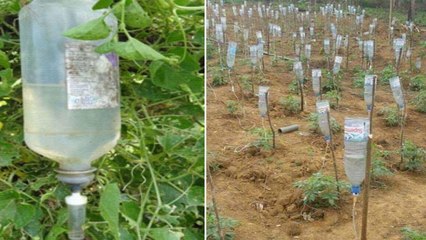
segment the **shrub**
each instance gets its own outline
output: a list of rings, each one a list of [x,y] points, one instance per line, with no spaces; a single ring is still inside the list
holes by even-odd
[[[234,116],[238,114],[239,110],[239,106],[238,102],[232,100],[228,100],[227,102],[226,100],[226,108],[229,114],[233,115]]]
[[[303,190],[303,196],[304,194],[303,203],[306,205],[310,205],[316,207],[336,207],[339,199],[339,195],[337,191],[337,186],[342,190],[350,187],[349,184],[343,181],[339,181],[337,184],[334,177],[324,175],[320,172],[314,174],[306,180],[299,181],[293,184],[294,186]]]
[[[339,92],[335,90],[333,90],[328,92],[323,95],[325,99],[329,100],[330,107],[334,109],[338,107],[341,96]]]
[[[425,162],[426,162],[426,150],[422,148],[417,146],[412,142],[408,140],[407,140],[403,142],[402,155],[404,159],[403,165],[403,169],[410,170],[408,171],[413,171],[420,170]]]
[[[289,96],[287,97],[283,97],[280,99],[280,103],[283,107],[285,112],[291,114],[299,113],[301,109],[300,102],[301,101],[293,96]]]
[[[385,121],[385,125],[390,127],[399,126],[402,120],[401,114],[399,112],[398,108],[394,107],[383,107],[378,113],[378,115],[382,116],[383,120]]]
[[[418,91],[425,90],[426,88],[426,76],[424,75],[418,75],[410,79],[410,83],[409,86],[410,90],[414,91]]]
[[[387,65],[382,71],[380,75],[379,82],[382,85],[389,85],[389,80],[397,75],[396,71],[394,70],[392,65]]]
[[[318,113],[311,113],[308,117],[309,124],[309,128],[312,132],[319,133],[317,134],[321,133],[320,130],[318,122]],[[330,125],[332,133],[336,133],[340,131],[342,129],[340,124],[334,118],[330,116]]]
[[[413,98],[411,102],[414,104],[415,108],[415,110],[419,112],[426,113],[426,89],[424,90],[423,90],[416,95],[417,96]]]

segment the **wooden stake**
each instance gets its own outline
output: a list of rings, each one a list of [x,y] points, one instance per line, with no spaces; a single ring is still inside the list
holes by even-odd
[[[276,147],[275,136],[275,132],[272,125],[270,116],[269,111],[269,93],[267,92],[265,97],[266,99],[267,115],[270,128],[272,133],[273,149],[277,148]]]
[[[370,180],[371,162],[371,158],[372,140],[373,136],[371,133],[368,137],[367,148],[367,156],[365,172],[364,188],[365,188],[363,192],[363,204],[362,219],[361,240],[367,240],[367,227],[368,207],[369,196]]]
[[[332,152],[333,165],[335,173],[335,177],[337,189],[338,193],[340,194],[339,182],[337,170],[337,166],[334,149],[334,145],[332,133],[330,119],[329,111],[327,109],[327,117],[328,127],[330,131],[330,141],[329,139],[331,154]]]
[[[209,184],[211,188],[211,195],[213,206],[213,208],[216,220],[217,229],[221,240],[225,240],[225,239],[221,226],[220,219],[216,203],[215,196],[215,190],[209,167],[208,165],[207,168],[207,177]]]
[[[298,80],[297,79],[298,83],[299,89],[301,97],[301,112],[305,111],[304,110],[304,96],[303,83]]]

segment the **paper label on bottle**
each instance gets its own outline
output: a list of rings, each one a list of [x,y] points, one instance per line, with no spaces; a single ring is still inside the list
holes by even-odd
[[[65,60],[67,91],[67,101],[68,109],[72,110],[85,109],[94,109],[113,108],[119,106],[118,57],[114,53],[104,54],[99,54],[95,52],[96,46],[91,44],[78,42],[65,43]]]
[[[352,142],[363,142],[367,140],[367,133],[366,124],[364,121],[360,120],[345,120],[344,133],[344,137],[345,141]]]

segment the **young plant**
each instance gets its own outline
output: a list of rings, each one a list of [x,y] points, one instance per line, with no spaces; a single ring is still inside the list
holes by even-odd
[[[310,131],[320,134],[321,133],[318,122],[318,113],[311,113],[308,117]],[[336,119],[330,116],[330,126],[332,133],[337,133],[341,131],[342,129],[341,125],[336,121]]]
[[[289,96],[287,97],[283,97],[280,99],[280,103],[284,109],[284,111],[288,114],[295,114],[300,112],[300,101],[299,99],[294,97],[295,96]]]
[[[371,74],[371,71],[366,71],[362,69],[356,69],[355,71],[355,75],[353,79],[353,86],[356,88],[363,88],[364,86],[365,76]]]
[[[226,102],[226,108],[229,114],[233,116],[239,115],[238,114],[240,109],[239,105],[237,101],[229,100],[227,101]]]
[[[330,107],[334,109],[338,107],[339,106],[339,102],[341,98],[340,92],[337,91],[337,90],[333,90],[328,92],[323,95],[325,99],[329,100],[330,106]]]
[[[426,76],[424,75],[418,75],[410,79],[410,81],[409,86],[410,90],[415,91],[421,91],[426,89]]]
[[[335,90],[337,91],[341,91],[341,84],[342,75],[340,71],[337,75],[332,75],[334,74],[330,71],[327,71],[325,75],[326,79],[325,83],[322,87],[322,89],[323,93],[324,93]]]
[[[389,80],[394,77],[398,75],[397,74],[392,65],[387,65],[382,71],[379,78],[378,77],[380,85],[389,85]]]
[[[420,147],[415,145],[414,143],[408,140],[406,140],[403,145],[402,152],[402,153],[404,160],[403,165],[403,169],[405,169],[411,171],[416,171],[422,169],[423,165],[426,161],[426,149]]]
[[[337,202],[339,199],[339,194],[337,191],[337,186],[341,189],[348,189],[350,185],[346,182],[340,180],[337,184],[334,177],[324,175],[320,172],[314,174],[306,180],[299,181],[293,184],[294,186],[303,190],[303,194],[304,196],[303,200],[303,204],[315,207],[337,207]]]
[[[214,71],[212,68],[212,81],[211,85],[214,87],[222,86],[227,84],[227,81],[223,74],[223,72],[219,69],[215,68]]]
[[[423,90],[416,95],[417,96],[413,98],[411,102],[414,104],[415,108],[415,110],[422,113],[426,113],[426,89],[424,90]]]
[[[219,223],[224,236],[224,240],[230,240],[234,239],[235,236],[234,229],[239,224],[237,220],[231,218],[221,217],[219,219]],[[217,227],[217,218],[216,220],[214,213],[210,209],[212,208],[209,208],[207,216],[207,239],[212,240],[219,240],[222,238],[219,235]]]
[[[377,184],[382,186],[384,185],[380,180],[384,177],[393,175],[392,171],[385,165],[384,159],[388,156],[388,152],[384,151],[378,151],[376,145],[373,145],[373,157],[372,164],[371,179],[373,184]]]
[[[379,116],[383,116],[382,117],[385,122],[385,125],[389,127],[394,127],[400,125],[402,118],[397,108],[395,107],[383,107],[378,113]]]
[[[251,129],[251,134],[258,137],[257,138],[253,143],[252,141],[251,145],[256,147],[257,148],[263,149],[267,151],[272,149],[272,144],[271,146],[272,138],[272,133],[269,131],[263,128],[256,128],[252,130]]]
[[[293,79],[295,80],[292,80],[288,87],[288,90],[293,94],[298,94],[300,93],[298,88],[298,84],[297,80]]]

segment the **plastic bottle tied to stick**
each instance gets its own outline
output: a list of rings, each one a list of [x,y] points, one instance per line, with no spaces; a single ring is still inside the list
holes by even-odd
[[[333,68],[333,74],[335,74],[335,75],[339,73],[341,64],[343,59],[341,56],[337,56],[336,55],[335,60]]]
[[[326,38],[326,40],[325,38],[323,42],[324,46],[324,51],[326,55],[329,55],[330,53],[330,39]]]
[[[267,116],[267,109],[268,111],[267,102],[267,97],[269,89],[269,87],[265,86],[259,86],[259,95],[258,93],[259,101],[259,108],[260,116],[263,118]]]
[[[352,118],[346,117],[344,125],[344,164],[345,172],[352,186],[351,190],[353,195],[359,195],[361,189],[360,188],[361,184],[365,177],[366,158],[369,126],[369,120],[366,118]]]
[[[368,111],[370,111],[372,110],[373,100],[373,85],[375,81],[373,80],[377,77],[374,75],[367,75],[365,76],[364,85],[364,100]]]
[[[397,77],[394,77],[389,80],[393,96],[397,104],[399,109],[401,110],[405,108],[405,102],[401,84],[399,76],[395,76]]]
[[[216,39],[219,44],[223,44],[224,42],[223,28],[222,24],[216,24],[215,27],[215,31]]]
[[[327,114],[330,110],[330,106],[328,100],[324,100],[322,101],[318,101],[316,104],[316,108],[318,115],[318,123],[321,133],[323,134],[324,138],[327,143],[330,142],[331,138],[331,134],[329,120],[327,116],[329,114]]]
[[[321,73],[322,75],[321,69],[312,69],[312,78],[313,90],[316,97],[320,97],[321,89],[321,82],[320,84],[321,77]]]
[[[237,43],[235,42],[229,42],[227,52],[227,65],[229,69],[232,69],[234,65],[235,61],[236,52],[237,48]]]
[[[294,61],[293,71],[295,72],[296,78],[299,83],[303,84],[303,78],[304,80],[303,73],[303,67],[301,62],[300,61],[296,61],[295,63]]]
[[[253,45],[249,47],[250,53],[250,59],[252,66],[256,66],[258,57],[258,51],[257,47],[258,47],[257,45]]]

